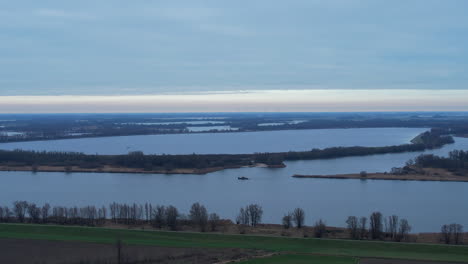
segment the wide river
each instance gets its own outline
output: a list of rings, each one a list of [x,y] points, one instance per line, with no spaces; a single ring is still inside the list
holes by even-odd
[[[240,207],[252,203],[262,204],[264,211],[263,222],[280,223],[282,215],[298,206],[306,210],[306,222],[311,225],[321,217],[331,226],[344,226],[348,215],[367,216],[376,209],[386,215],[395,214],[408,219],[415,232],[439,231],[441,225],[456,222],[468,227],[468,183],[444,182],[314,179],[297,179],[290,176],[296,173],[309,174],[324,174],[353,173],[365,170],[369,172],[382,172],[403,164],[409,159],[418,156],[422,152],[413,152],[322,160],[287,162],[287,167],[279,169],[254,168],[231,169],[203,175],[159,175],[92,173],[54,173],[0,172],[0,204],[9,204],[18,199],[40,203],[48,202],[54,205],[106,205],[112,202],[150,202],[156,204],[174,205],[186,214],[192,202],[201,202],[211,211],[219,213],[222,217],[234,219]],[[208,134],[153,136],[146,136],[146,143],[151,146],[153,138],[192,137],[204,136],[205,141],[199,143],[214,151],[218,149],[211,141],[212,137],[232,135],[232,140],[240,139],[234,152],[255,152],[251,145],[262,146],[258,141],[265,142],[264,137],[271,139],[276,132],[280,136],[274,144],[282,147],[263,146],[258,152],[266,149],[287,150],[302,139],[284,137],[284,135],[303,135],[303,140],[309,144],[305,149],[344,145],[384,145],[405,143],[425,129],[340,129],[315,131],[311,130],[244,133]],[[40,142],[15,143],[13,148],[60,150],[59,146],[69,146],[65,150],[78,150],[93,153],[118,153],[126,148],[128,141],[122,141],[122,137],[83,139]],[[454,149],[468,149],[468,138],[455,138],[455,144],[447,145],[442,148],[425,152],[443,155]],[[98,145],[89,144],[72,148],[73,144],[90,140]],[[326,131],[334,134],[327,139],[323,137],[318,141],[319,135]],[[250,177],[248,181],[237,181],[238,176]],[[188,152],[206,153],[201,147]],[[141,143],[138,147],[144,147],[145,136],[140,136]],[[173,142],[172,148],[186,148]],[[187,150],[173,150],[178,153],[186,153]],[[146,148],[145,152],[159,152]],[[0,149],[5,146],[10,144],[0,144]],[[357,131],[365,132],[361,136]]]
[[[416,135],[427,130],[423,128],[363,128],[361,129],[328,129],[306,130],[295,130],[252,132],[213,133],[176,134],[156,135],[109,137],[72,139],[45,141],[23,142],[0,144],[0,149],[18,149],[60,151],[72,151],[90,154],[125,154],[131,151],[142,151],[148,154],[190,154],[194,153],[201,154],[239,154],[261,152],[278,152],[296,150],[309,150],[313,148],[323,148],[341,146],[378,146],[397,145],[410,142]]]

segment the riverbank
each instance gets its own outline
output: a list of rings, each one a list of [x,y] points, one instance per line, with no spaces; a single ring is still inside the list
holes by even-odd
[[[245,166],[230,166],[218,167],[200,168],[202,169],[194,168],[180,168],[168,170],[163,169],[155,170],[147,170],[140,168],[119,167],[111,166],[106,166],[95,168],[84,168],[77,166],[16,166],[0,165],[0,171],[19,171],[42,172],[52,172],[81,173],[126,173],[149,174],[201,174],[199,175],[210,173],[227,169],[248,168],[258,167],[271,168],[282,168],[287,166],[283,163],[282,165],[269,165],[262,163],[256,163],[256,164]]]
[[[380,173],[367,173],[363,175],[359,173],[351,174],[320,175],[302,175],[296,174],[291,177],[298,178],[340,179],[349,179],[372,180],[390,180],[413,181],[428,181],[461,182],[468,182],[468,175],[456,175],[446,170],[441,169],[427,168],[423,168],[418,173],[402,174]]]

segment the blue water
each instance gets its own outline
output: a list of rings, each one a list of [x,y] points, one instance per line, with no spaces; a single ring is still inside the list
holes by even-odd
[[[283,215],[297,207],[302,207],[306,212],[306,223],[310,225],[320,218],[324,219],[329,225],[344,226],[348,215],[367,216],[376,209],[386,215],[395,214],[408,219],[412,225],[414,232],[439,231],[441,225],[456,222],[468,227],[468,183],[403,181],[314,179],[299,179],[290,177],[295,173],[310,174],[322,174],[355,173],[364,170],[371,172],[381,172],[388,171],[393,167],[402,166],[408,159],[416,157],[422,152],[414,152],[321,160],[286,162],[287,167],[278,169],[262,168],[246,168],[225,170],[203,175],[161,175],[94,173],[54,173],[0,172],[0,204],[10,204],[16,200],[29,200],[40,204],[47,202],[56,205],[106,205],[112,202],[150,202],[156,204],[175,205],[183,212],[187,213],[192,202],[202,202],[211,211],[219,213],[222,217],[234,219],[240,207],[254,202],[263,206],[264,212],[263,222],[279,223]],[[455,138],[455,144],[447,145],[440,149],[425,152],[443,155],[454,149],[468,149],[468,138]],[[413,135],[398,135],[400,143],[413,137]],[[237,181],[238,176],[250,177],[248,181]],[[385,144],[389,143],[388,139],[380,136]],[[281,140],[278,145],[288,144]],[[378,142],[367,138],[367,142]],[[248,141],[255,142],[255,138]],[[251,135],[256,133],[245,133]]]
[[[149,154],[190,154],[194,153],[203,154],[237,154],[261,152],[273,152],[309,150],[315,148],[323,148],[341,146],[378,146],[397,145],[407,143],[416,136],[428,129],[420,128],[364,128],[360,129],[333,129],[299,130],[270,131],[256,132],[214,133],[180,134],[133,136],[89,138],[43,141],[6,143],[0,144],[0,149],[18,149],[60,151],[72,151],[93,154],[122,154],[137,150]]]

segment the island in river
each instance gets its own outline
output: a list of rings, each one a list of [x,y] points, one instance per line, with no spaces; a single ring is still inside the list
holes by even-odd
[[[34,165],[32,166],[26,165],[22,166],[0,165],[0,171],[21,171],[44,172],[65,172],[69,173],[76,172],[103,173],[130,173],[153,174],[205,174],[226,169],[248,167],[259,167],[278,168],[285,167],[285,164],[275,165],[269,165],[262,163],[256,163],[256,164],[241,166],[242,165],[233,166],[198,168],[185,168],[163,169],[165,168],[156,169],[134,168],[130,167],[108,166],[109,165],[93,168],[85,168],[78,166],[38,166]]]
[[[404,174],[384,173],[363,173],[347,174],[325,175],[302,175],[296,174],[291,177],[298,178],[304,178],[335,179],[349,179],[372,180],[391,180],[414,181],[438,181],[461,182],[468,182],[468,177],[466,174],[462,175],[458,175],[449,171],[444,169],[428,168],[421,168],[416,172]]]
[[[359,156],[417,151],[441,147],[454,142],[453,138],[442,133],[438,130],[432,130],[420,134],[409,144],[380,147],[334,147],[307,151],[243,154],[201,154],[179,155],[146,155],[140,151],[136,151],[121,155],[92,155],[74,152],[45,152],[17,150],[10,151],[0,150],[0,171],[67,172],[138,173],[155,174],[204,174],[225,169],[248,167],[259,167],[280,168],[285,167],[285,161],[300,160],[326,159],[353,156]]]
[[[109,172],[148,173],[179,174],[183,173],[200,174],[231,168],[263,166],[272,168],[285,167],[284,161],[324,159],[354,156],[360,156],[391,153],[398,153],[412,151],[419,151],[441,147],[454,142],[453,138],[442,134],[436,130],[431,130],[417,136],[417,142],[402,145],[379,147],[334,147],[322,149],[314,149],[307,151],[243,154],[201,154],[179,155],[146,155],[140,151],[135,151],[121,155],[92,155],[74,152],[46,152],[17,150],[9,151],[0,149],[0,170],[15,171],[54,171],[77,172]]]

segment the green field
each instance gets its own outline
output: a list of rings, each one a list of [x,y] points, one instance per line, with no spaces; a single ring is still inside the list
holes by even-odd
[[[61,226],[17,224],[0,224],[0,238],[17,238],[32,239],[77,241],[101,243],[115,243],[116,239],[122,239],[126,244],[163,246],[170,247],[186,247],[235,248],[256,249],[277,252],[316,254],[336,256],[367,257],[390,258],[428,260],[468,262],[468,246],[456,246],[400,243],[341,240],[291,238],[241,235],[229,235],[198,233],[172,232],[144,231],[117,229],[96,228]],[[349,262],[329,262],[333,263],[351,263]],[[262,262],[247,262],[251,263],[264,263]]]
[[[280,264],[284,263],[305,264],[357,264],[358,260],[354,258],[350,257],[321,256],[293,254],[284,254],[286,255],[281,255],[264,258],[259,258],[246,261],[239,263],[244,264]]]

